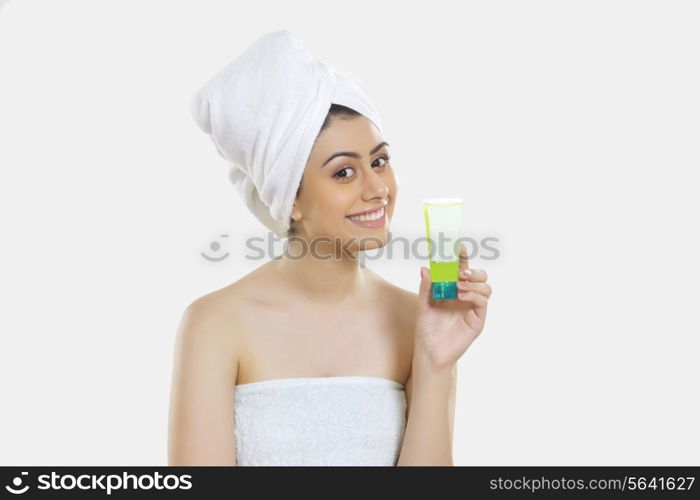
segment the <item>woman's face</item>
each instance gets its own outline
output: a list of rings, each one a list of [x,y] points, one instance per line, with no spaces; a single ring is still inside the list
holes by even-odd
[[[397,191],[397,184],[394,172],[389,161],[389,148],[381,134],[365,116],[333,118],[331,124],[319,136],[312,150],[304,171],[300,193],[294,204],[292,216],[298,229],[298,235],[310,241],[317,237],[337,238],[344,243],[353,238],[359,243],[350,245],[348,249],[369,249],[383,247],[388,240],[389,223],[393,215]],[[349,215],[384,207],[384,217],[374,221],[352,221]]]

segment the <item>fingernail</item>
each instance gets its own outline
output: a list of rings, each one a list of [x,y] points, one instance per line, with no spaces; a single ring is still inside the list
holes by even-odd
[[[463,272],[464,276],[469,277],[471,277],[471,270],[467,269],[465,270],[463,270]]]

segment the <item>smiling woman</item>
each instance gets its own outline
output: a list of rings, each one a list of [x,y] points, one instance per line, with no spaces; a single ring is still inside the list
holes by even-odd
[[[357,117],[362,115],[356,111],[343,105],[332,103],[317,137],[314,142],[314,146],[315,146],[321,133],[331,125],[332,120],[337,118],[344,119]],[[359,153],[349,152],[337,152],[332,155],[321,165],[324,166],[333,159],[339,156],[359,157]],[[286,235],[287,237],[291,237],[297,234],[297,228],[294,219],[290,216],[289,225]],[[298,198],[302,188],[304,178],[304,174],[303,174],[295,197]],[[370,154],[374,154],[375,151],[371,151]]]
[[[220,154],[232,162],[230,176],[253,214],[271,231],[288,236],[285,252],[229,285],[194,300],[184,311],[177,333],[171,393],[168,464],[174,465],[451,465],[453,416],[456,385],[456,360],[466,340],[463,318],[467,300],[443,310],[429,302],[430,279],[423,272],[420,295],[391,284],[372,271],[359,265],[360,252],[386,245],[399,190],[378,113],[356,83],[310,57],[293,34],[284,30],[263,37],[202,89],[193,99],[193,113],[201,128],[211,134]]]
[[[314,241],[317,248],[329,254],[338,247],[325,243],[324,238],[352,244],[344,246],[358,259],[357,251],[383,246],[387,243],[389,222],[393,214],[397,192],[397,182],[389,160],[388,145],[379,129],[366,117],[348,107],[332,104],[316,139],[303,173],[299,193],[293,203],[288,236],[297,236],[289,242],[290,247],[297,246],[302,238],[307,245]]]

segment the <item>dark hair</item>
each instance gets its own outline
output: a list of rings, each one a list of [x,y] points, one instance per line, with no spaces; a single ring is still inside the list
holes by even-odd
[[[340,118],[353,118],[362,114],[348,107],[338,104],[333,103],[330,107],[325,119],[314,142],[314,145],[323,131],[330,126],[332,120],[337,117]],[[297,233],[297,229],[294,225],[294,220],[290,216],[290,226],[287,232],[287,238],[292,236]],[[303,173],[299,185],[296,195],[297,198],[301,190],[301,186],[303,181]]]

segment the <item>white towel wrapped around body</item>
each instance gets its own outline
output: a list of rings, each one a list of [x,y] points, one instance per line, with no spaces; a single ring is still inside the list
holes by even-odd
[[[370,376],[327,376],[323,377],[277,378],[236,385],[234,389],[234,433],[237,466],[395,466],[399,458],[405,432],[407,399],[404,385],[392,379]]]
[[[219,154],[230,163],[229,178],[255,217],[278,237],[286,237],[293,204],[302,175],[314,142],[333,102],[351,108],[365,116],[381,131],[382,127],[379,113],[354,79],[341,73],[333,66],[314,59],[304,48],[298,36],[285,29],[264,35],[205,84],[191,99],[191,112],[198,126],[211,137]]]

